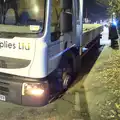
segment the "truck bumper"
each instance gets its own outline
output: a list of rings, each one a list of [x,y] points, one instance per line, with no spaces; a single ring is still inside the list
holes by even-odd
[[[38,83],[42,84],[46,81],[42,79],[43,80],[37,79],[31,79],[23,77],[16,76],[0,73],[0,101],[9,102],[21,105],[28,106],[38,107],[39,106],[43,106],[47,104],[49,100],[49,84],[48,87],[44,89],[44,92],[45,90],[44,95],[40,96],[26,95],[22,95],[22,89],[23,83]]]

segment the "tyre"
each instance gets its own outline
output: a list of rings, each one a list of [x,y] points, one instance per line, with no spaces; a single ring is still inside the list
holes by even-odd
[[[100,44],[100,39],[98,37],[96,44],[96,48],[100,48],[101,47]]]
[[[58,82],[59,85],[58,84],[57,87],[59,86],[59,92],[60,91],[67,90],[69,86],[70,86],[72,82],[74,77],[73,78],[74,74],[73,69],[73,64],[72,59],[68,59],[64,57],[61,62],[57,69],[56,70],[56,78]]]

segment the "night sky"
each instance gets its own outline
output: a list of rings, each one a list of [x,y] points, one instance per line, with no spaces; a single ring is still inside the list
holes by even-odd
[[[87,17],[93,21],[99,20],[102,19],[106,19],[107,16],[106,11],[106,7],[98,4],[97,5],[96,0],[84,0],[84,18],[86,15],[86,10],[87,12]]]

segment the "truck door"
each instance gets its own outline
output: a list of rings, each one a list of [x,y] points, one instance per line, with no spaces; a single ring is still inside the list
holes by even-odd
[[[61,31],[60,26],[60,18],[61,14],[63,11],[63,10],[60,5],[61,0],[52,0],[51,13],[51,31],[50,29],[51,38],[50,42],[48,46],[48,72],[50,72],[54,70],[57,66],[61,57],[62,53],[63,53],[68,49],[74,44],[72,40],[73,40],[72,35],[73,37],[73,32],[74,28],[72,31],[67,32],[63,34]],[[72,8],[70,11],[71,11],[71,14],[73,14],[72,12]]]

